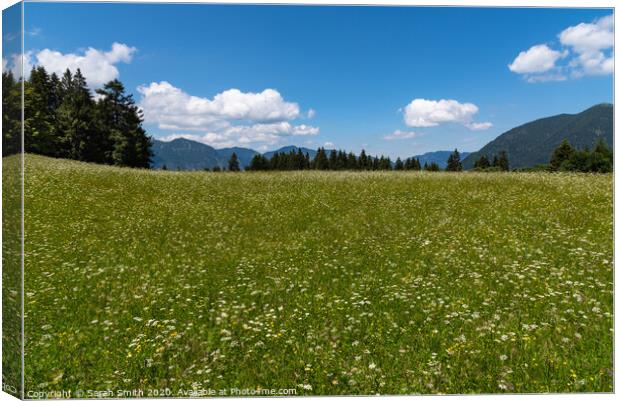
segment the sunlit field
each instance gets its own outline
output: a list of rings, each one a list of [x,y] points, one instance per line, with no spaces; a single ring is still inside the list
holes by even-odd
[[[26,155],[25,390],[145,390],[144,395],[189,396],[201,389],[295,389],[297,395],[612,391],[613,296],[612,175],[529,173],[330,172],[232,173],[149,171],[108,167]]]

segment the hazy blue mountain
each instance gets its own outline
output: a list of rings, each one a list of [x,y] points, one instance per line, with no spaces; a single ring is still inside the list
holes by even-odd
[[[266,152],[263,154],[266,158],[271,159],[271,158],[276,152],[279,153],[290,153],[291,151],[295,151],[295,152],[299,149],[301,149],[303,154],[304,154],[308,153],[311,160],[312,159],[316,156],[316,150],[311,149],[303,147],[300,148],[296,146],[286,146],[273,151]]]
[[[160,168],[164,165],[171,170],[201,170],[218,166],[222,168],[226,167],[233,152],[237,154],[242,168],[246,167],[257,152],[251,149],[236,147],[230,148],[216,149],[208,145],[198,142],[182,138],[180,138],[167,142],[155,140],[152,149],[154,154],[153,161],[153,168]]]
[[[248,167],[254,155],[258,154],[260,153],[252,149],[237,147],[233,147],[231,148],[224,148],[216,150],[219,158],[223,164],[221,164],[221,168],[227,166],[229,160],[233,152],[237,154],[242,168]]]
[[[424,162],[430,164],[433,162],[437,163],[440,168],[444,170],[447,165],[447,160],[449,156],[453,151],[438,151],[428,152],[421,155],[413,156],[419,160],[421,165],[424,166]],[[462,161],[471,153],[467,152],[460,152],[460,157]]]
[[[154,154],[153,161],[153,167],[159,169],[164,165],[171,170],[202,170],[206,168],[211,169],[216,166],[222,168],[226,167],[233,152],[237,154],[242,168],[248,167],[252,159],[258,152],[252,149],[237,147],[217,149],[202,143],[183,138],[180,138],[167,142],[155,140],[152,149]],[[288,153],[292,150],[297,151],[298,147],[294,146],[286,146],[274,151],[267,152],[264,154],[267,158],[271,158],[275,152],[283,152]],[[317,151],[303,147],[301,149],[304,154],[307,152],[312,160],[315,156]]]
[[[152,150],[154,154],[152,159],[153,163],[153,167],[159,169],[164,165],[170,170],[200,170],[220,165],[221,161],[216,150],[212,147],[208,145],[183,138],[179,138],[168,142],[154,140]]]
[[[470,169],[478,158],[484,154],[490,157],[497,154],[502,150],[507,150],[511,169],[525,167],[532,167],[536,165],[548,163],[553,150],[566,138],[573,146],[580,149],[587,147],[593,148],[599,138],[605,140],[609,146],[613,147],[613,104],[598,104],[578,114],[562,114],[536,120],[514,128],[500,135],[477,152],[472,153],[463,162],[464,168]]]

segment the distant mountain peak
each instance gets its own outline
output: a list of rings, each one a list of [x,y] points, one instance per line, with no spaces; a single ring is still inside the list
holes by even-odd
[[[610,147],[613,143],[613,105],[609,103],[600,103],[578,113],[572,114],[565,113],[537,119],[520,125],[501,134],[478,151],[471,154],[463,162],[464,168],[468,169],[472,168],[476,160],[483,155],[491,157],[503,150],[507,151],[511,169],[516,168],[530,167],[548,163],[552,152],[565,138],[571,145],[579,149],[594,146],[599,138],[603,138]]]
[[[427,152],[423,154],[414,156],[412,157],[419,160],[422,166],[426,163],[428,164],[435,163],[443,170],[447,165],[447,160],[450,155],[455,150],[440,150],[436,151]],[[464,160],[469,154],[469,152],[459,152],[461,160]]]

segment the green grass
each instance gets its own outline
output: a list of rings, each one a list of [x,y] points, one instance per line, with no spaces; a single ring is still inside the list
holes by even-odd
[[[22,265],[21,228],[22,219],[21,212],[21,176],[21,159],[18,155],[12,157],[3,157],[2,164],[2,346],[2,378],[3,390],[15,396],[21,396],[21,382],[22,348],[21,333],[22,315],[21,304]]]
[[[613,216],[611,175],[518,173],[322,172],[256,173],[155,172],[105,167],[26,155],[26,327],[25,390],[168,389],[176,396],[178,389],[295,388],[298,394],[366,394],[612,391]]]

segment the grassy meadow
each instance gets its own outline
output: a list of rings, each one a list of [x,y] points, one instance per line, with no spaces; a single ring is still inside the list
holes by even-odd
[[[613,315],[613,175],[518,173],[338,172],[226,173],[151,171],[118,168],[26,155],[25,212],[25,390],[144,390],[146,395],[188,395],[190,390],[239,388],[296,389],[296,395],[539,392],[612,392]]]

